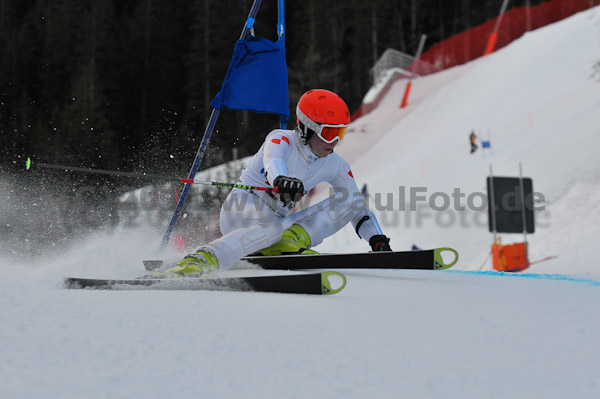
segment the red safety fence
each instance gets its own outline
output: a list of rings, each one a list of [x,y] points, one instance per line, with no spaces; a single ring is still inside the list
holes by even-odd
[[[497,18],[488,21],[481,25],[451,37],[434,45],[422,54],[420,58],[406,69],[422,76],[469,62],[484,55],[491,35],[494,42],[496,50],[505,46],[517,39],[527,32],[550,24],[597,5],[598,0],[550,0],[536,6],[514,8],[508,11],[504,15],[496,37],[492,36]],[[373,102],[361,105],[359,109],[352,114],[352,121],[372,111],[379,103],[394,82],[405,77],[401,75],[390,81]]]

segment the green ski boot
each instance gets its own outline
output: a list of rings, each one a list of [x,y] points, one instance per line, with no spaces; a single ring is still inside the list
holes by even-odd
[[[199,249],[196,253],[187,255],[188,256],[176,264],[178,265],[170,269],[166,270],[165,274],[169,274],[174,273],[183,276],[200,275],[211,271],[218,270],[219,267],[217,258],[209,251],[205,249]]]
[[[254,253],[250,256],[270,256],[279,255],[302,254],[319,254],[316,251],[309,249],[311,243],[309,235],[301,225],[295,224],[283,232],[282,239],[278,242],[269,247],[265,248]]]

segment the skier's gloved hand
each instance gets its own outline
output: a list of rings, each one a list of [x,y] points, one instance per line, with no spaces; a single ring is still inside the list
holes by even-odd
[[[371,247],[373,252],[377,252],[392,251],[392,250],[389,244],[390,239],[387,236],[383,235],[375,235],[370,238],[369,243]]]
[[[304,192],[304,187],[302,181],[298,179],[290,177],[280,175],[274,179],[273,184],[278,190],[281,200],[286,207],[293,203],[298,202],[301,198]]]

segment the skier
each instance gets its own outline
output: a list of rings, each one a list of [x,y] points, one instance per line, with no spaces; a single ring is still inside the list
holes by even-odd
[[[229,269],[238,259],[249,254],[272,255],[295,253],[317,253],[311,249],[351,221],[358,236],[368,241],[373,251],[391,251],[389,240],[383,233],[374,215],[365,208],[363,197],[356,184],[347,162],[334,152],[334,148],[343,137],[350,120],[349,110],[343,99],[331,91],[320,89],[307,91],[300,99],[296,107],[297,125],[295,130],[276,129],[269,133],[260,149],[245,167],[239,180],[240,184],[277,188],[278,193],[238,189],[233,189],[222,206],[220,216],[220,226],[223,236],[201,247],[194,253],[189,255],[168,271],[182,275],[199,274],[220,268]],[[317,204],[292,214],[291,211],[304,194],[321,182],[331,183],[336,193]]]
[[[469,139],[471,146],[470,154],[471,152],[471,154],[475,152],[478,148],[477,143],[477,137],[474,130],[472,130],[470,136],[469,135]]]

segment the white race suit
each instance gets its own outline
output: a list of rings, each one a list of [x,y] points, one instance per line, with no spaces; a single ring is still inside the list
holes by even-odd
[[[276,129],[269,133],[260,149],[243,170],[239,183],[244,185],[273,187],[273,180],[280,175],[300,179],[303,183],[306,193],[322,182],[330,183],[334,190],[334,194],[328,198],[303,210],[290,214],[290,209],[283,204],[278,195],[263,191],[233,189],[222,206],[220,216],[220,226],[222,237],[201,248],[210,250],[217,258],[221,269],[230,268],[239,258],[270,246],[280,241],[284,230],[295,224],[301,225],[309,235],[312,247],[321,243],[323,239],[335,233],[349,222],[359,226],[358,235],[368,241],[373,235],[382,234],[374,215],[365,208],[364,199],[356,184],[348,163],[336,153],[332,153],[325,157],[317,157],[308,146],[302,143],[296,131]]]

